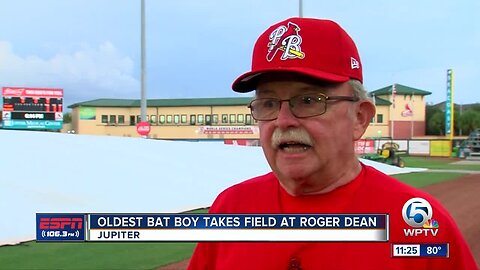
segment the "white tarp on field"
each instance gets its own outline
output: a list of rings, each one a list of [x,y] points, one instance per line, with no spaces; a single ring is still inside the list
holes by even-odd
[[[219,192],[232,184],[270,171],[260,147],[250,147],[226,145],[219,143],[195,142],[179,142],[103,136],[93,136],[24,131],[9,131],[0,129],[1,160],[0,171],[0,213],[3,217],[0,221],[0,245],[35,239],[35,213],[41,212],[80,213],[110,212],[141,213],[175,212],[209,206]],[[400,168],[365,160],[366,164],[371,165],[388,174],[406,173],[423,169]]]

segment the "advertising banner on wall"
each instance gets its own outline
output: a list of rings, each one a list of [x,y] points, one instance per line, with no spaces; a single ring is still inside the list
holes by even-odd
[[[408,142],[408,153],[411,155],[424,155],[426,156],[430,154],[430,141],[426,140],[412,140]]]
[[[96,108],[88,107],[80,107],[79,110],[80,120],[96,120]]]
[[[196,131],[200,134],[258,134],[258,127],[254,126],[202,126]]]
[[[446,140],[442,140],[444,141],[431,141],[430,146],[430,156],[449,157],[451,154],[451,149],[452,141]]]
[[[375,153],[376,151],[374,140],[368,140],[360,139],[362,140],[355,141],[355,153],[358,154]]]

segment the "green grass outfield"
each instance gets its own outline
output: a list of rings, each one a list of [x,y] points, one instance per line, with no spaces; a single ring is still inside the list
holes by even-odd
[[[193,251],[195,243],[102,243],[38,243],[32,241],[17,245],[0,247],[0,269],[113,269],[153,269],[159,266],[179,261],[188,258]]]
[[[422,172],[418,173],[413,173],[405,174],[393,175],[393,177],[405,183],[415,187],[420,188],[433,184],[451,180],[459,177],[465,175],[461,173],[439,172]]]
[[[0,247],[0,269],[151,269],[189,258],[194,248],[195,243],[38,243],[32,241],[17,245]],[[433,184],[454,179],[464,174],[458,173],[423,172],[395,175],[394,177],[410,185],[421,188]],[[480,170],[480,165],[450,165],[447,159],[443,160],[414,157],[406,157],[407,167],[420,167],[436,169],[447,169]],[[203,213],[207,210],[203,209],[195,212]]]
[[[437,158],[433,159],[426,157],[417,157],[407,156],[401,158],[405,160],[406,167],[414,167],[434,169],[455,170],[469,170],[480,171],[480,162],[477,164],[451,164],[453,160],[446,158]]]

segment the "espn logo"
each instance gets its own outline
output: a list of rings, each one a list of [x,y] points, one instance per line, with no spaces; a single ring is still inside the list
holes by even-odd
[[[39,229],[65,229],[65,227],[69,227],[71,229],[82,229],[83,225],[83,218],[75,218],[57,217],[54,217],[50,218],[40,218]]]

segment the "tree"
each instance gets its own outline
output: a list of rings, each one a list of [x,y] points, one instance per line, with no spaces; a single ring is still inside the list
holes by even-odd
[[[428,135],[444,135],[445,123],[445,119],[444,114],[443,112],[439,110],[439,111],[433,113],[427,121],[427,131]]]
[[[463,105],[463,111],[460,105],[456,105],[454,108],[454,129],[455,135],[467,135],[477,128],[480,128],[480,104],[470,104],[466,105]],[[444,135],[445,123],[445,113],[441,108],[427,104],[426,109],[426,135]]]
[[[429,135],[441,135],[441,133],[444,130],[440,131],[441,127],[444,127],[444,120],[440,119],[445,116],[440,117],[440,115],[444,115],[443,111],[439,108],[434,106],[427,106],[426,109],[426,134]],[[435,115],[436,119],[437,117],[436,123],[432,123],[431,118]]]
[[[470,133],[477,128],[480,128],[480,112],[473,109],[470,109],[465,111],[460,115],[459,116],[459,128],[461,128],[463,134],[468,134]]]
[[[71,113],[69,112],[65,113],[63,115],[63,122],[66,123],[71,123],[72,119]]]

